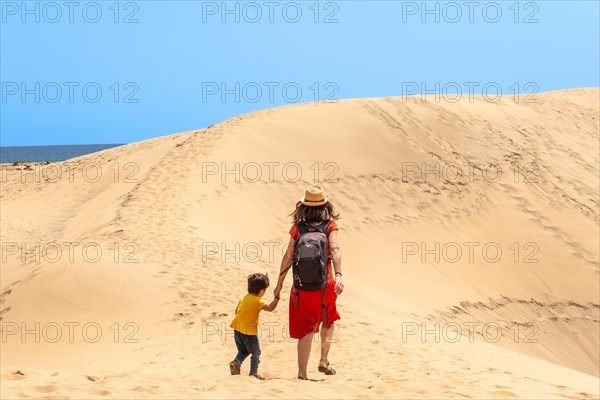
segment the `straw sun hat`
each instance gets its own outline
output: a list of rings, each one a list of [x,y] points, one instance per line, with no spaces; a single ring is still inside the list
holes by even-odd
[[[329,202],[329,199],[325,195],[322,189],[319,184],[315,184],[308,187],[306,190],[305,194],[300,200],[301,203],[306,206],[320,206],[325,204]]]

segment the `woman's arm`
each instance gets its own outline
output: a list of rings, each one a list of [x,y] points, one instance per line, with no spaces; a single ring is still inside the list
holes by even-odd
[[[291,236],[289,241],[287,249],[282,259],[280,267],[280,273],[277,284],[274,290],[275,297],[279,297],[282,287],[284,281],[288,271],[289,267],[292,262],[295,248],[295,241]]]
[[[344,289],[341,267],[342,256],[340,248],[339,249],[337,230],[333,230],[329,235],[330,254],[332,262],[335,275],[335,286],[334,290],[338,295],[342,293]]]
[[[329,234],[329,238],[330,254],[332,260],[333,266],[335,272],[340,274],[342,273],[341,268],[341,263],[342,257],[338,242],[338,231],[334,230]]]

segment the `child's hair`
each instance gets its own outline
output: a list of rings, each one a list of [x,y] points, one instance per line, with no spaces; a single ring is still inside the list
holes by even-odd
[[[321,206],[306,206],[301,202],[297,202],[295,210],[289,215],[291,217],[294,224],[303,223],[309,223],[333,220],[337,220],[341,217],[336,213],[331,201]]]
[[[262,290],[268,288],[270,283],[268,275],[269,274],[255,273],[248,276],[248,293],[257,295]]]

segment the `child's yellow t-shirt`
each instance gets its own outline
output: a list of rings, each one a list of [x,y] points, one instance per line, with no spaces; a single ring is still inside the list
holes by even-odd
[[[255,294],[246,294],[238,303],[236,314],[230,326],[232,328],[246,335],[257,335],[257,329],[260,310],[268,303]]]

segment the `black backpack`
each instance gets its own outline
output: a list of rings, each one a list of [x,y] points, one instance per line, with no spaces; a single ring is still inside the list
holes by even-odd
[[[295,243],[295,248],[294,257],[292,265],[293,277],[293,284],[296,289],[307,291],[317,291],[323,289],[326,285],[329,277],[328,272],[328,265],[329,261],[328,250],[328,242],[327,231],[330,225],[331,221],[326,221],[317,226],[312,226],[304,223],[298,224],[299,236]]]

